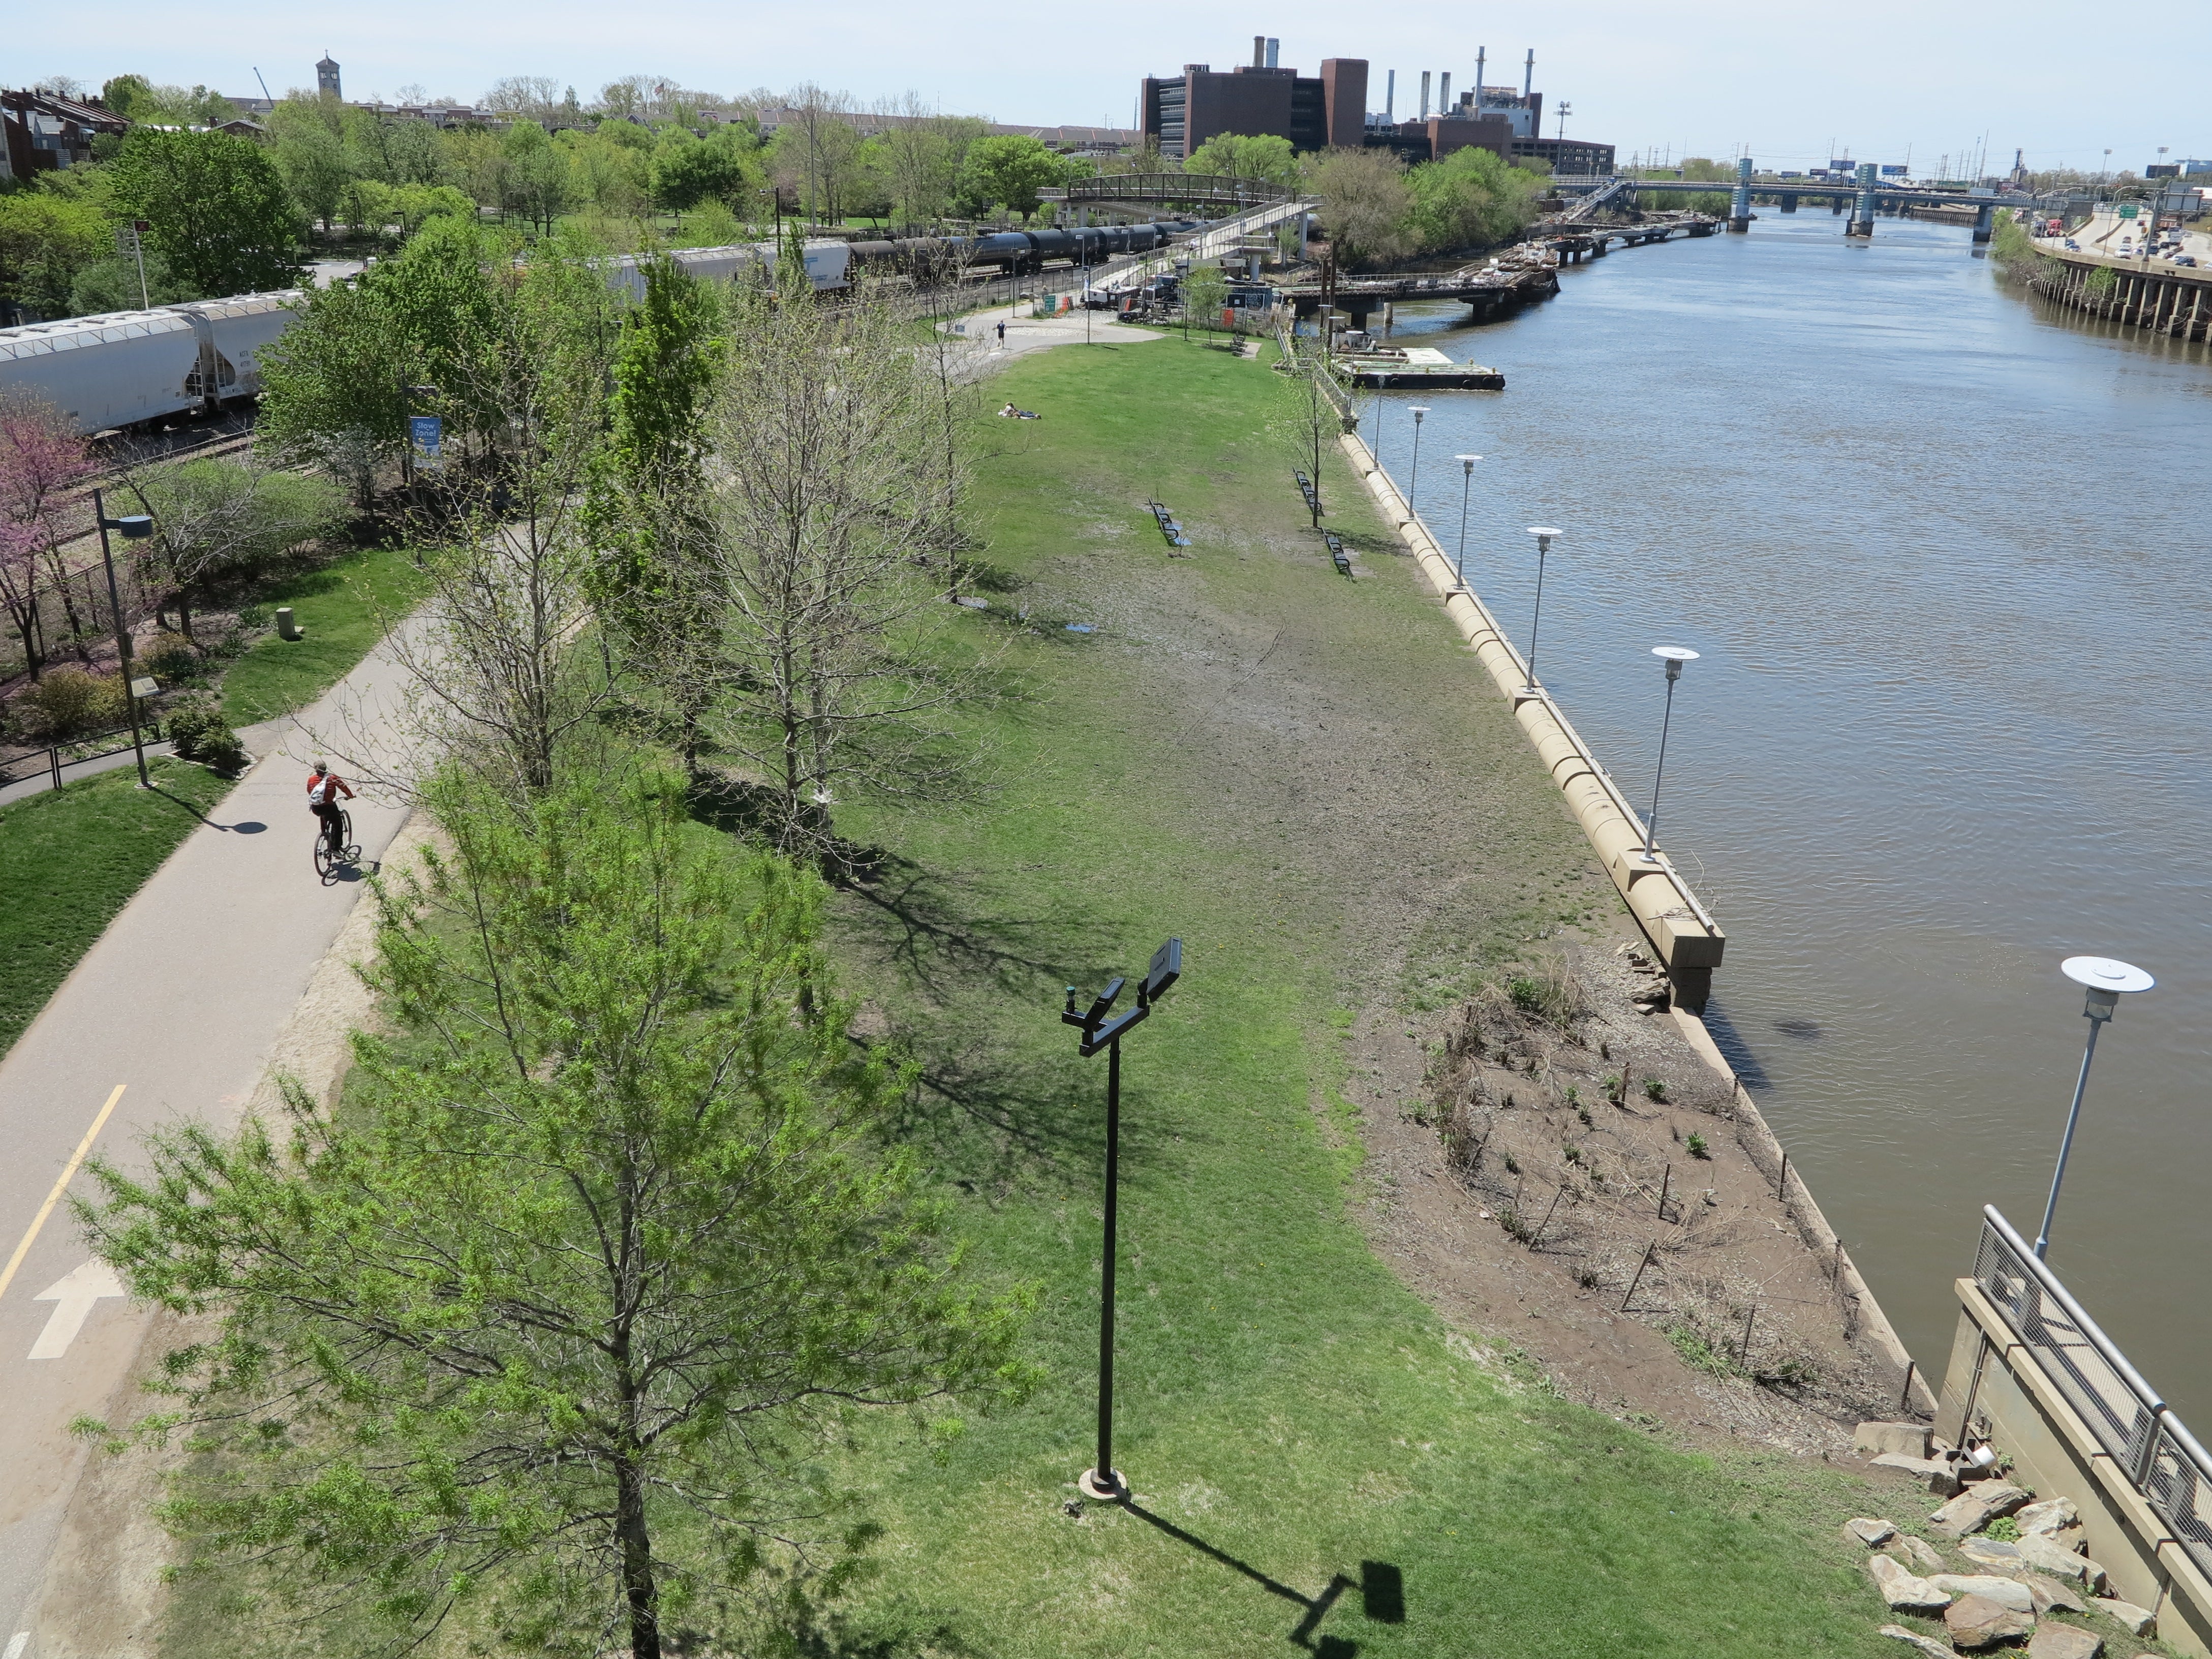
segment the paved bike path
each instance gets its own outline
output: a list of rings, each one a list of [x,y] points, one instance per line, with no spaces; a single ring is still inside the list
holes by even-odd
[[[381,648],[322,699],[264,738],[258,760],[118,915],[0,1064],[0,1649],[12,1659],[40,1659],[14,1638],[25,1632],[59,1523],[88,1453],[68,1427],[78,1415],[103,1416],[133,1365],[149,1317],[118,1295],[111,1275],[93,1263],[58,1186],[90,1138],[90,1153],[130,1168],[146,1130],[194,1119],[227,1128],[252,1091],[274,1041],[366,886],[359,871],[325,884],[311,866],[314,821],[306,808],[305,776],[322,733],[335,760],[368,745],[390,750],[404,677]],[[371,869],[408,815],[399,800],[364,793],[349,805],[363,870]],[[94,1187],[79,1169],[65,1190],[84,1197]]]

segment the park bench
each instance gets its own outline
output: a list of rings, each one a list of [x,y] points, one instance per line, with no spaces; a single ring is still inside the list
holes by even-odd
[[[1148,501],[1147,505],[1153,515],[1164,538],[1171,547],[1186,548],[1191,545],[1182,527],[1164,505],[1156,501]]]
[[[1348,577],[1353,574],[1349,552],[1338,535],[1332,532],[1324,532],[1324,538],[1334,566],[1340,573]]]

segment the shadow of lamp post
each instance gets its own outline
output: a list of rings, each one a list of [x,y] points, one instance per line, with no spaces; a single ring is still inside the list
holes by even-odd
[[[125,700],[140,788],[150,787],[137,707],[130,630],[120,604],[119,592],[112,557],[110,531],[119,532],[126,540],[141,540],[152,537],[154,526],[152,516],[141,514],[111,520],[105,512],[103,490],[96,489],[92,492],[112,614],[118,655],[118,673],[125,681]]]
[[[2155,982],[2146,971],[2121,961],[2083,955],[2067,958],[2060,964],[2066,976],[2086,988],[2084,1014],[2090,1023],[2085,1049],[2045,1212],[2033,1249],[2039,1261],[2045,1258],[2049,1235],[2078,1120],[2099,1031],[2113,1017],[2120,994],[2148,991]]]
[[[1088,1059],[1103,1048],[1109,1054],[1106,1155],[1102,1269],[1097,1455],[1094,1466],[1078,1480],[1085,1496],[1102,1501],[1124,1501],[1129,1489],[1112,1462],[1111,1448],[1121,1060],[1121,1036],[1149,1017],[1156,1002],[1181,976],[1182,941],[1171,938],[1155,952],[1138,990],[1137,1006],[1115,1017],[1109,1011],[1127,982],[1121,975],[1113,979],[1083,1012],[1076,1010],[1077,988],[1068,986],[1062,1022],[1082,1030],[1079,1054]]]

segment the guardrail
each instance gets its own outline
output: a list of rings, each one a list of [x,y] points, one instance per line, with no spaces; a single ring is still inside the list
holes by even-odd
[[[2204,1573],[2212,1576],[2212,1457],[1996,1208],[1986,1205],[1973,1275],[1978,1287],[2115,1462]]]

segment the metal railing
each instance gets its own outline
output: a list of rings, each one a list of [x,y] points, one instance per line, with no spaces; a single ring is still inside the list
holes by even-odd
[[[1095,177],[1073,181],[1063,192],[1042,192],[1048,198],[1064,199],[1072,205],[1091,202],[1133,201],[1203,204],[1261,205],[1285,198],[1290,192],[1261,179],[1223,175],[1172,173],[1136,173]]]
[[[1987,1206],[1973,1273],[1976,1284],[2108,1454],[2182,1544],[2201,1571],[2212,1575],[2212,1457],[1994,1206]]]

